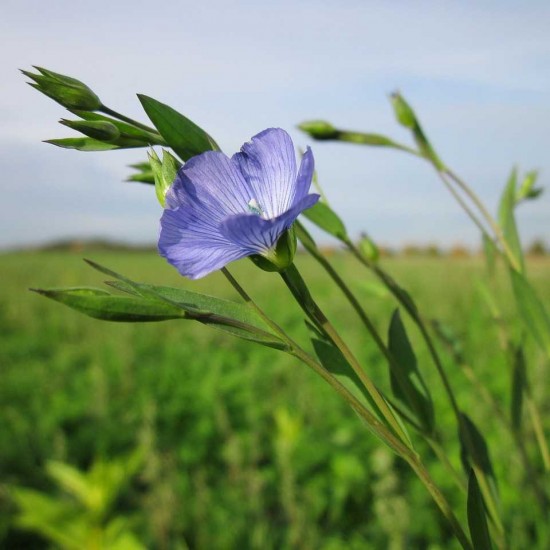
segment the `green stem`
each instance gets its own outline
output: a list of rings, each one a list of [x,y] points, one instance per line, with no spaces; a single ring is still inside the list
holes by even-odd
[[[399,437],[404,441],[408,440],[407,434],[403,430],[386,400],[366,373],[352,352],[310,294],[306,284],[295,265],[293,264],[279,274],[298,303],[314,324],[325,333],[342,354],[358,377],[381,414]]]
[[[463,209],[471,220],[477,226],[481,233],[492,241],[493,239],[483,225],[469,206],[455,189],[445,176],[445,172],[438,170],[438,175],[448,190]]]
[[[222,272],[227,279],[247,304],[255,310],[288,344],[291,354],[306,364],[327,382],[357,413],[367,424],[375,434],[379,437],[410,465],[425,486],[442,513],[449,522],[457,539],[465,550],[473,550],[470,541],[443,494],[435,484],[416,453],[403,443],[400,439],[369,411],[364,406],[349,390],[338,381],[312,357],[308,354],[281,329],[277,324],[272,321],[252,299],[238,282],[231,274],[227,268],[223,268]]]
[[[463,493],[467,492],[466,484],[464,479],[457,471],[451,463],[440,442],[434,437],[426,437],[426,440],[434,452],[437,457],[443,464],[452,476],[453,480],[457,486]]]
[[[446,168],[442,171],[434,166],[438,172],[448,175],[465,194],[469,197],[472,202],[478,209],[481,214],[493,231],[496,238],[501,245],[504,252],[512,268],[519,272],[522,270],[518,260],[513,253],[509,246],[499,225],[489,212],[485,206],[470,186],[469,186],[451,170]]]
[[[143,130],[149,133],[155,134],[160,136],[159,132],[156,129],[143,124],[113,110],[104,105],[102,105],[99,111],[109,115],[119,120],[126,122]]]

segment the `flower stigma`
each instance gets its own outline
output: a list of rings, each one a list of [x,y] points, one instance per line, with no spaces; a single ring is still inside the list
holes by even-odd
[[[248,203],[248,208],[250,212],[256,214],[262,218],[267,220],[267,217],[261,206],[257,201],[257,200],[253,198]]]

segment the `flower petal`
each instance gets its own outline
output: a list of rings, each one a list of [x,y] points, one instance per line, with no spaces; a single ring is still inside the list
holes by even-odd
[[[182,206],[200,205],[201,209],[206,211],[205,215],[220,220],[230,215],[248,212],[247,206],[251,196],[250,187],[233,161],[221,152],[209,151],[192,158],[180,169],[176,178],[166,195],[166,207],[172,209]]]
[[[219,232],[219,224],[201,216],[199,212],[190,207],[181,207],[173,210],[166,209],[161,218],[161,224],[158,246],[159,253],[183,275],[191,279],[200,278],[224,266],[232,261],[239,259],[249,254],[231,242]]]
[[[245,255],[264,253],[275,246],[282,233],[291,226],[302,211],[313,206],[319,199],[319,195],[310,193],[290,209],[274,219],[265,219],[253,214],[241,214],[229,217],[221,224],[220,231],[222,236],[245,252]]]
[[[293,200],[293,205],[299,202],[306,196],[309,191],[311,184],[315,168],[313,153],[308,145],[304,154],[303,154],[295,185],[295,194]]]
[[[293,143],[288,133],[281,129],[273,128],[262,131],[241,147],[241,152],[234,155],[232,159],[239,169],[248,183],[252,195],[249,199],[255,199],[262,208],[267,218],[273,219],[280,215],[291,207],[294,201],[296,181],[296,159]]]

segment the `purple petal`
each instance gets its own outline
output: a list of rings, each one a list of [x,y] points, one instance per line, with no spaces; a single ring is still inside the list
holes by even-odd
[[[268,218],[273,219],[285,212],[291,207],[294,201],[296,181],[296,161],[294,147],[289,135],[282,129],[270,128],[253,137],[251,141],[243,145],[241,152],[234,155],[232,159],[239,168],[248,184],[252,194],[250,198],[256,200]]]
[[[191,207],[181,207],[174,210],[166,209],[161,218],[161,224],[158,248],[160,255],[166,258],[170,264],[174,265],[181,274],[191,279],[200,278],[224,266],[232,261],[239,259],[247,255],[247,252],[237,246],[220,233],[219,224],[209,220]]]
[[[233,161],[222,153],[209,151],[190,159],[179,171],[176,179],[166,194],[166,208],[174,209],[181,206],[196,206],[205,211],[205,216],[220,220],[230,215],[248,212],[248,203],[252,197],[248,184]]]
[[[314,163],[314,158],[310,147],[308,146],[302,158],[296,181],[295,191],[295,195],[292,203],[295,204],[302,200],[307,194],[310,188],[315,168]]]
[[[319,199],[319,195],[310,193],[290,209],[274,219],[265,219],[253,214],[241,214],[230,217],[222,223],[220,230],[222,235],[242,250],[246,251],[245,255],[256,254],[261,254],[274,247],[282,233],[291,226],[302,211],[313,206]]]

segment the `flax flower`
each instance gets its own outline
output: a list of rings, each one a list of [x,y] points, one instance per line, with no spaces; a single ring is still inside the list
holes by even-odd
[[[289,135],[282,129],[268,129],[255,136],[230,158],[220,152],[206,152],[190,159],[181,169],[166,195],[166,206],[160,222],[159,252],[187,278],[197,279],[223,267],[230,262],[252,255],[259,255],[270,260],[276,260],[277,243],[302,211],[313,206],[320,199],[317,194],[308,194],[315,166],[311,149],[307,149],[298,168],[293,144]]]

